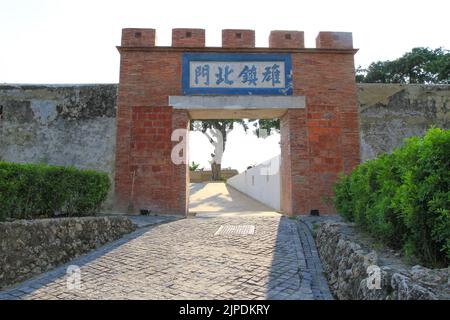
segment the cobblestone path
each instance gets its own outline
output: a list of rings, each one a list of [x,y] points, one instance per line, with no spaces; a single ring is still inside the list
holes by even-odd
[[[79,258],[63,266],[34,278],[6,291],[0,292],[0,299],[331,299],[330,294],[322,272],[313,241],[306,226],[297,221],[283,217],[243,216],[244,217],[190,218],[142,228],[109,245]],[[239,234],[214,235],[222,225],[239,225],[254,226],[254,233],[245,235]],[[66,284],[76,284],[73,277],[68,277],[66,272],[69,265],[75,265],[80,267],[81,287],[69,288]]]

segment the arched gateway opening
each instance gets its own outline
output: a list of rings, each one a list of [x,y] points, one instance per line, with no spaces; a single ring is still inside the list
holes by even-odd
[[[359,163],[359,134],[357,101],[353,58],[356,51],[353,47],[351,33],[335,32],[320,32],[316,40],[316,48],[305,50],[302,31],[272,31],[269,38],[269,48],[255,48],[255,36],[253,30],[222,30],[222,48],[205,47],[205,31],[201,29],[173,29],[171,47],[155,47],[155,29],[123,29],[122,44],[118,49],[121,55],[121,65],[118,104],[115,184],[116,210],[137,213],[143,208],[156,213],[186,215],[188,210],[189,175],[186,153],[177,149],[183,141],[183,136],[173,133],[188,130],[190,119],[281,118],[281,211],[289,215],[308,214],[314,209],[323,214],[335,214],[334,210],[327,200],[332,194],[332,186],[340,172],[348,172]],[[173,161],[174,149],[185,161]]]

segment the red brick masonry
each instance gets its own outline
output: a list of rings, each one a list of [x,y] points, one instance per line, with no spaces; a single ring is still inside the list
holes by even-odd
[[[291,109],[281,118],[281,151],[282,165],[281,172],[282,190],[281,194],[282,210],[288,214],[309,214],[310,210],[317,209],[323,214],[334,214],[335,210],[327,201],[332,195],[332,186],[340,172],[348,172],[360,162],[358,114],[354,64],[354,53],[351,33],[331,32],[320,32],[316,40],[316,48],[305,49],[303,31],[272,31],[270,35],[270,48],[255,48],[255,34],[253,30],[222,30],[222,48],[205,47],[205,33],[203,29],[173,29],[172,47],[155,47],[155,29],[124,29],[122,35],[122,45],[118,47],[121,57],[117,125],[116,167],[115,175],[116,210],[137,212],[141,209],[149,209],[156,213],[186,215],[188,202],[188,171],[186,165],[174,165],[171,160],[171,149],[177,142],[171,142],[171,132],[178,128],[188,128],[189,118],[187,112],[173,109],[168,106],[168,96],[182,96],[181,71],[182,56],[184,52],[251,53],[290,53],[292,60],[294,95],[306,97],[306,109]]]

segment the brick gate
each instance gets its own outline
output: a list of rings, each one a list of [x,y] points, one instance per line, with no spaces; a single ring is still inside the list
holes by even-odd
[[[251,30],[222,30],[222,47],[205,47],[205,31],[201,29],[174,29],[172,33],[172,47],[155,46],[155,29],[122,29],[122,44],[118,48],[121,58],[118,100],[115,182],[116,210],[136,213],[141,209],[148,209],[156,213],[185,215],[188,207],[189,173],[187,164],[175,165],[171,159],[172,148],[179,142],[170,141],[174,129],[188,129],[190,119],[281,118],[281,209],[287,214],[308,214],[315,208],[322,214],[334,214],[336,210],[326,201],[332,194],[332,186],[340,172],[348,172],[360,162],[358,113],[354,64],[354,55],[357,50],[353,49],[351,33],[337,32],[320,32],[316,39],[316,48],[304,48],[304,33],[299,31],[271,31],[268,48],[255,48],[255,33]]]

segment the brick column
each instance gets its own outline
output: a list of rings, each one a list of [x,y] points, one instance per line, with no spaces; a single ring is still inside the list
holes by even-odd
[[[128,116],[126,122],[119,118],[118,139],[118,149],[116,155],[116,193],[118,209],[132,213],[138,213],[142,209],[150,210],[155,213],[179,214],[183,215],[187,213],[188,193],[188,176],[187,161],[183,164],[173,164],[171,156],[173,146],[179,142],[171,142],[172,132],[176,129],[188,129],[189,121],[186,111],[175,111],[170,107],[131,107],[131,122]],[[125,111],[130,108],[120,108]],[[128,124],[129,129],[125,128]]]
[[[131,142],[132,111],[130,107],[123,106],[118,108],[116,122],[117,120],[116,143],[115,170],[115,181],[114,185],[115,191],[115,211],[123,213],[134,211],[131,201],[131,190],[133,183],[133,175],[130,171],[130,155],[129,157]],[[118,102],[120,106],[120,90],[119,88]]]
[[[309,173],[309,158],[306,119],[307,114],[305,109],[289,109],[281,119],[281,185],[281,210],[287,214],[305,214],[307,209],[309,193],[308,177]]]
[[[309,52],[296,53],[292,55],[293,71],[294,95],[304,95],[306,99],[306,108],[302,110],[289,110],[281,120],[282,191],[281,196],[282,210],[289,214],[310,214],[311,210],[319,210],[320,214],[336,214],[335,209],[330,202],[333,192],[333,185],[341,172],[349,172],[360,162],[359,153],[359,138],[358,109],[355,78],[351,33],[333,32],[320,32],[317,38],[317,49],[321,50],[320,54]]]
[[[178,112],[168,105],[168,95],[181,95],[181,52],[176,51],[166,52],[155,51],[155,29],[124,29],[122,33],[122,46],[118,49],[121,55],[120,82],[118,95],[115,182],[116,211],[137,214],[143,209],[159,214],[174,214],[185,215],[187,211],[187,173],[187,163],[177,165],[172,162],[171,153],[175,143],[170,140],[174,129],[187,129],[189,121],[186,112]],[[201,44],[201,30],[178,30],[174,32],[175,44],[185,46]],[[191,40],[199,41],[194,44]]]
[[[172,185],[174,198],[172,201],[173,207],[175,207],[177,212],[184,214],[188,213],[189,195],[189,177],[188,156],[189,142],[188,140],[189,134],[185,135],[184,140],[186,148],[184,150],[185,154],[181,155],[184,157],[185,162],[184,164],[172,165],[172,173],[173,181]],[[189,130],[189,118],[188,114],[186,110],[173,110],[172,119],[172,129],[184,129]],[[172,142],[172,147],[176,145],[179,142],[176,141]]]

